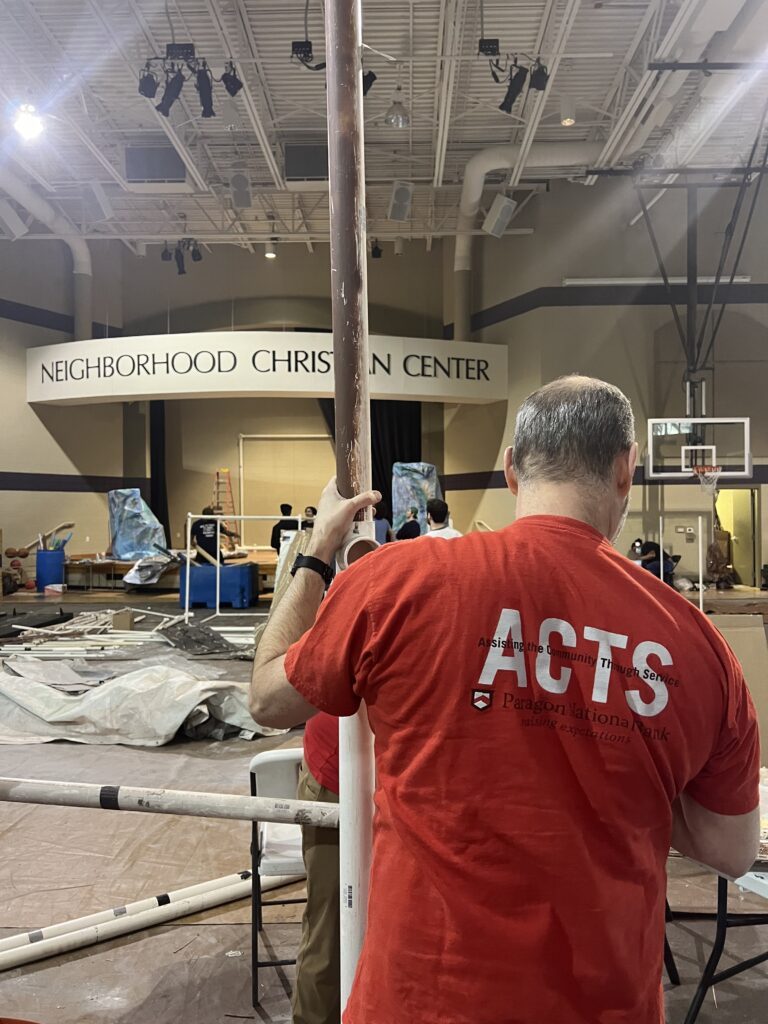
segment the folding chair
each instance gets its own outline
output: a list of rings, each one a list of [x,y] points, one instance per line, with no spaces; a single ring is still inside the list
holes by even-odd
[[[296,959],[259,960],[259,934],[263,929],[262,907],[270,905],[283,905],[305,903],[306,898],[266,900],[262,898],[261,878],[280,876],[298,880],[305,876],[302,852],[302,833],[299,825],[264,822],[253,822],[251,848],[253,886],[252,891],[252,1002],[255,1009],[259,1003],[258,971],[263,967],[276,967],[295,965]],[[253,757],[249,767],[251,796],[295,799],[300,766],[303,756],[303,748],[262,752]]]

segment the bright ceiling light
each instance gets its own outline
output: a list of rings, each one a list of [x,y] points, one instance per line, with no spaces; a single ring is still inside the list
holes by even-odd
[[[274,241],[270,240],[265,243],[265,250],[264,254],[265,258],[270,259],[276,259],[277,257],[276,247]]]
[[[561,98],[560,113],[560,122],[563,127],[572,127],[576,122],[576,108],[574,99],[568,95]]]
[[[44,124],[43,120],[36,112],[36,108],[31,104],[22,104],[19,108],[14,124],[14,128],[23,139],[27,140],[31,140],[39,136],[42,132],[44,128]]]
[[[402,87],[398,85],[391,105],[384,116],[384,124],[390,127],[400,129],[406,129],[410,127],[411,121],[410,114],[401,99],[402,93]]]

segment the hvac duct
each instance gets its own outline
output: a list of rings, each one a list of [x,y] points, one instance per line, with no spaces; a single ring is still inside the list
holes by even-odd
[[[52,206],[6,167],[0,164],[0,189],[22,206],[40,222],[50,229],[53,236],[65,242],[72,253],[74,282],[74,340],[83,340],[92,337],[92,265],[88,244],[76,232],[71,223],[55,210]]]
[[[473,156],[466,165],[459,210],[454,261],[454,339],[468,341],[470,334],[470,319],[472,235],[484,188],[486,176],[493,171],[512,170],[520,151],[519,145],[501,145],[484,149]],[[526,163],[526,170],[549,169],[556,167],[576,168],[588,165],[598,157],[601,149],[600,144],[584,143],[542,143],[532,145]]]

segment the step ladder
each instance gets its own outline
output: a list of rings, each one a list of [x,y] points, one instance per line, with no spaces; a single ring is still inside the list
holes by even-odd
[[[216,515],[235,516],[235,511],[230,470],[226,468],[219,468],[215,474],[213,488],[213,496],[211,504]],[[234,550],[235,545],[233,540],[222,533],[222,543],[230,550]],[[240,532],[234,522],[226,520],[220,525],[234,532]]]

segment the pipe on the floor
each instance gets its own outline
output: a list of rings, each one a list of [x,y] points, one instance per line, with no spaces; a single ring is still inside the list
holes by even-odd
[[[145,910],[73,930],[14,949],[6,949],[0,952],[0,971],[11,969],[19,966],[109,940],[172,920],[231,902],[245,899],[251,896],[252,885],[250,877],[245,880],[239,880],[233,884],[221,886]],[[284,876],[262,879],[262,891],[276,888],[295,880]],[[79,924],[89,919],[85,918],[45,928],[43,933]],[[105,915],[113,915],[115,911],[105,911]],[[219,878],[216,882],[227,881]],[[90,917],[102,917],[98,914]]]
[[[0,802],[11,802],[82,807],[255,821],[262,821],[338,828],[339,809],[338,804],[216,793],[41,780],[0,778]]]
[[[0,941],[0,953],[33,944],[121,918],[154,909],[169,903],[178,903],[183,900],[205,893],[228,888],[241,882],[247,882],[251,877],[251,871],[244,871],[186,887],[157,896],[151,897],[106,910],[38,929],[14,935]],[[262,890],[274,888],[293,880],[283,876],[262,879]]]

